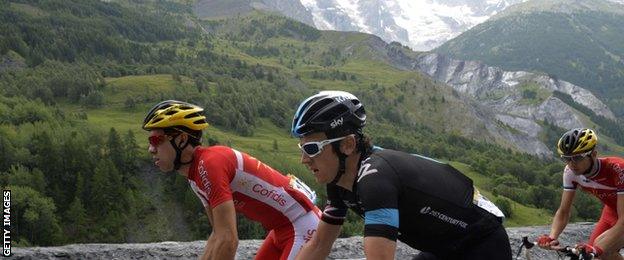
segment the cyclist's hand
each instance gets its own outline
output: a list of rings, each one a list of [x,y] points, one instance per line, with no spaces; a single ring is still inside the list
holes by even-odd
[[[559,241],[550,237],[550,236],[544,234],[540,236],[539,236],[537,240],[537,244],[542,248],[547,249],[557,249],[556,245],[557,246],[559,245]]]
[[[594,255],[594,257],[596,257],[600,256],[603,252],[602,248],[601,248],[596,245],[592,245],[584,243],[583,243],[576,245],[576,247],[580,252],[590,253]]]

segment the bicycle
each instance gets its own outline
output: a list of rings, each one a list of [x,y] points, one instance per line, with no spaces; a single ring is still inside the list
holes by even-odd
[[[574,247],[570,246],[565,246],[561,248],[554,250],[558,255],[558,259],[583,260],[587,260],[594,259],[595,255],[592,253],[585,252],[584,250],[579,250]],[[529,241],[528,237],[524,236],[522,239],[522,243],[519,248],[515,260],[519,260],[522,249],[525,248],[525,259],[532,260],[529,253],[531,249],[537,245],[537,242],[533,242]]]

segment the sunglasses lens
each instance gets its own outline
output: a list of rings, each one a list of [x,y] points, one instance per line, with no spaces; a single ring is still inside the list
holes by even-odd
[[[320,150],[319,146],[315,143],[307,143],[302,146],[302,150],[309,156],[313,156],[320,152]]]
[[[566,163],[572,162],[576,162],[577,163],[583,160],[586,156],[584,155],[577,155],[575,156],[563,156],[562,155],[561,160]]]
[[[164,136],[162,135],[158,135],[160,136],[151,136],[148,138],[149,142],[152,146],[158,146],[161,142]]]

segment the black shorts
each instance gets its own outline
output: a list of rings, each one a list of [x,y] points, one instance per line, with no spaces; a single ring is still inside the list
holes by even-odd
[[[484,238],[479,242],[475,243],[471,243],[472,245],[464,248],[461,252],[455,252],[453,257],[445,256],[441,256],[428,252],[422,252],[414,257],[413,260],[449,260],[453,259],[464,260],[488,260],[495,259],[499,260],[512,259],[511,249],[509,239],[505,229],[501,224],[497,229],[488,236]]]

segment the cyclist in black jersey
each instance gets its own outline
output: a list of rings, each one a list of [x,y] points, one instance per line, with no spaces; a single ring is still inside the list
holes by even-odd
[[[472,180],[449,165],[426,157],[412,155],[394,150],[374,148],[363,134],[362,129],[367,121],[363,105],[354,95],[341,91],[322,91],[302,101],[293,119],[292,134],[300,139],[302,161],[313,173],[318,183],[326,184],[328,200],[316,233],[300,252],[296,259],[326,259],[338,235],[349,208],[364,218],[364,251],[368,259],[394,259],[397,239],[414,248],[426,252],[414,259],[477,259],[511,259],[511,251],[508,237],[502,223],[502,213],[474,189]]]

